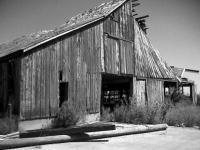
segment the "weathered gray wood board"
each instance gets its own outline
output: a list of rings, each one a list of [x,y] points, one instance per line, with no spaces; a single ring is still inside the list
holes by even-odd
[[[147,79],[147,91],[148,103],[149,105],[154,104],[161,104],[164,100],[164,89],[163,82],[162,80],[152,79]]]
[[[147,98],[146,93],[147,95],[146,88],[146,80],[138,80],[140,79],[136,80],[136,92],[137,106],[145,106],[146,104]]]
[[[69,100],[74,103],[77,107],[86,111],[89,113],[94,113],[99,112],[100,108],[101,82],[101,75],[97,73],[99,73],[101,69],[100,62],[101,44],[100,37],[100,29],[101,25],[99,25],[92,27],[81,32],[75,34],[69,37],[64,38],[39,49],[35,49],[33,53],[28,54],[22,58],[21,67],[21,78],[22,76],[21,85],[21,119],[30,119],[54,117],[58,111],[59,105],[59,72],[62,72],[62,82],[69,82],[69,88],[68,90],[69,94]]]
[[[105,20],[103,24],[104,40],[104,62],[105,71],[106,73],[117,74],[132,74],[133,76],[134,70],[134,54],[133,56],[134,51],[133,42],[134,42],[133,23],[133,18],[131,15],[131,5],[130,1],[126,3]]]

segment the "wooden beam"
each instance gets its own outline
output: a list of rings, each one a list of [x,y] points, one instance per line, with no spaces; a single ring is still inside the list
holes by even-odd
[[[144,19],[140,20],[139,19],[138,23],[145,23],[147,21]]]
[[[27,138],[34,137],[47,136],[64,135],[80,134],[82,133],[89,132],[106,131],[110,130],[114,130],[116,129],[115,125],[110,124],[106,123],[102,123],[98,122],[96,123],[88,124],[80,126],[74,126],[66,128],[62,128],[48,129],[44,129],[34,130],[24,131],[20,132],[20,138]]]
[[[150,28],[146,27],[143,29],[146,30]]]
[[[124,41],[128,42],[133,43],[133,41],[125,39],[125,38],[118,37],[113,35],[108,34],[110,33],[104,33],[108,36],[107,37],[115,39]]]
[[[139,15],[137,13],[132,15],[133,17]]]
[[[132,7],[136,7],[140,5],[140,3],[134,3],[133,2]]]
[[[135,9],[132,9],[132,12],[136,12]]]
[[[137,0],[132,0],[132,3],[137,2],[139,1]]]
[[[138,21],[149,17],[149,15],[144,15],[146,16],[143,16],[136,18],[136,21]]]

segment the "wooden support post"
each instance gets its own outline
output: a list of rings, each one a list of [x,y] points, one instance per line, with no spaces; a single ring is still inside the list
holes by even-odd
[[[147,15],[140,17],[136,18],[136,21],[142,20],[149,17],[149,15]]]
[[[11,118],[12,116],[12,104],[10,102],[8,105],[8,117]]]
[[[12,104],[10,102],[8,105],[8,111],[9,125],[9,129],[11,132],[12,128],[11,130],[12,124]]]

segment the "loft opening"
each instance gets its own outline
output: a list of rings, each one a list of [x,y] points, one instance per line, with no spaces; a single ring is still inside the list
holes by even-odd
[[[103,75],[102,76],[102,95],[101,108],[108,109],[110,109],[111,113],[116,107],[123,105],[129,105],[130,103],[130,97],[132,97],[132,78],[129,76],[120,76],[109,74],[105,74]]]

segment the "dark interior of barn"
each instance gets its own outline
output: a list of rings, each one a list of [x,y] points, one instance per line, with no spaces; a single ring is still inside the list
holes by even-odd
[[[0,103],[0,117],[7,117],[13,115],[19,115],[19,101],[18,97],[19,95],[18,93],[19,87],[17,87],[19,79],[20,78],[17,78],[16,63],[15,65],[14,61],[8,61],[10,62],[2,63],[0,65]]]
[[[102,76],[102,99],[101,106],[106,109],[110,109],[110,111],[113,111],[115,107],[123,105],[128,105],[130,102],[130,98],[132,94],[131,90],[132,88],[131,82],[132,84],[132,78],[128,76],[120,76],[107,74]]]

